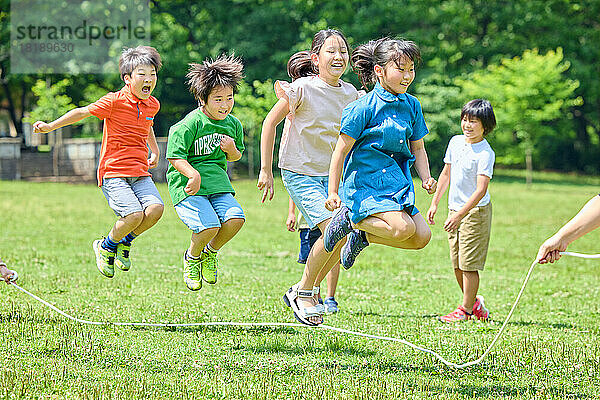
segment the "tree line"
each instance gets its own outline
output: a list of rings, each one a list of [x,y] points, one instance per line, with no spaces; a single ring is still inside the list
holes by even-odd
[[[460,132],[459,119],[461,106],[471,98],[484,97],[492,101],[498,120],[498,127],[489,138],[499,165],[568,171],[596,174],[600,169],[600,30],[600,0],[536,0],[503,1],[499,0],[327,0],[229,0],[213,1],[151,0],[151,44],[161,53],[164,65],[154,94],[163,105],[156,119],[155,130],[158,136],[167,136],[169,127],[197,106],[185,85],[184,78],[188,63],[233,52],[244,59],[246,80],[237,97],[234,112],[244,123],[248,150],[241,161],[242,171],[257,172],[259,160],[258,148],[262,120],[275,101],[272,83],[278,79],[287,79],[285,67],[290,54],[309,48],[313,33],[328,26],[342,30],[352,46],[383,36],[397,36],[412,40],[420,46],[423,58],[410,92],[420,98],[430,133],[425,139],[433,171],[439,171],[449,137]],[[54,118],[71,107],[89,104],[106,92],[118,90],[122,84],[118,75],[22,75],[10,73],[8,52],[10,27],[9,0],[0,0],[0,32],[2,36],[0,59],[0,106],[19,130],[24,116]],[[81,131],[80,135],[100,135],[99,123],[90,120]],[[351,70],[343,78],[359,87],[358,79]]]

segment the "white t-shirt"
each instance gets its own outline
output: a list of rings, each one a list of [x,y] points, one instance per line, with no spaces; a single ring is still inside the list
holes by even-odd
[[[281,140],[279,156],[279,168],[310,176],[327,176],[332,154],[340,132],[341,124],[341,113],[345,106],[358,98],[358,93],[353,85],[339,80],[340,86],[331,86],[316,76],[299,78],[290,84],[283,82],[276,83],[276,90],[278,97],[284,96],[288,99],[290,110]]]
[[[460,134],[453,137],[450,141],[443,161],[450,166],[451,171],[448,201],[448,209],[456,211],[460,209],[474,193],[477,187],[477,175],[484,175],[492,178],[495,154],[488,143],[485,139],[477,143],[473,144],[467,143],[464,135]],[[490,201],[490,196],[488,190],[476,206],[482,206],[487,205]]]

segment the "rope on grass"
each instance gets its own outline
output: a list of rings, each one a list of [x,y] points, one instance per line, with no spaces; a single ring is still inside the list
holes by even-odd
[[[195,327],[218,326],[265,327],[275,327],[318,328],[368,338],[401,343],[419,351],[427,353],[435,357],[446,366],[460,369],[479,364],[484,360],[496,343],[504,331],[516,308],[537,262],[535,260],[531,265],[529,269],[518,294],[507,316],[500,329],[488,347],[480,357],[475,360],[461,364],[454,363],[447,360],[435,351],[422,347],[416,345],[403,339],[391,337],[368,334],[335,327],[323,324],[314,327],[302,324],[296,323],[260,322],[253,323],[235,322],[214,322],[192,323],[159,323],[137,322],[102,322],[85,320],[70,315],[37,296],[22,288],[14,282],[8,282],[13,286],[29,296],[45,305],[63,316],[78,323],[93,325],[131,326],[146,327]],[[559,254],[564,255],[590,259],[596,259],[600,258],[600,254],[586,254],[571,252],[562,252]]]

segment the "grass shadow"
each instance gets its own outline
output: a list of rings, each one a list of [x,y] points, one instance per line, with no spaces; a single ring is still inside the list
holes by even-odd
[[[242,331],[245,333],[255,336],[264,336],[264,334],[280,333],[285,334],[291,334],[298,335],[300,330],[293,327],[279,326],[250,326],[252,327],[236,326],[209,326],[187,327],[170,327],[164,328],[170,331],[189,332],[199,334],[205,332],[218,332],[235,330],[236,331]]]
[[[242,350],[250,352],[254,354],[276,354],[295,355],[316,354],[328,352],[332,352],[337,355],[342,355],[366,358],[367,357],[371,357],[376,353],[373,351],[368,351],[358,347],[350,345],[336,346],[327,345],[323,347],[319,347],[311,345],[305,346],[287,344],[282,341],[273,340],[272,342],[253,345],[238,345],[234,348],[237,350]]]
[[[508,325],[521,326],[534,326],[558,329],[580,330],[581,328],[575,325],[568,323],[549,323],[530,321],[512,321],[508,323]]]
[[[533,396],[536,398],[551,398],[574,399],[587,399],[598,398],[595,396],[578,393],[568,392],[555,387],[539,387],[531,385],[521,386],[516,386],[514,383],[509,385],[487,384],[489,385],[471,385],[459,384],[458,388],[454,388],[450,389],[446,387],[438,386],[432,386],[430,389],[444,395],[451,394],[457,394],[471,398],[479,398],[482,396],[490,396],[506,398],[523,398]]]
[[[385,318],[404,319],[408,319],[422,317],[417,315],[397,314],[382,313],[371,311],[364,311],[361,310],[357,311],[350,311],[349,314],[353,316],[363,317],[372,316],[380,317]]]

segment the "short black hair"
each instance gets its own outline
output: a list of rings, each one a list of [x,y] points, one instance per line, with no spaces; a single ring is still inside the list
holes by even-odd
[[[132,72],[140,65],[151,65],[155,67],[155,71],[158,72],[162,66],[161,57],[155,48],[148,46],[138,46],[134,48],[126,48],[123,50],[119,60],[119,69],[122,80],[127,75],[131,76]]]
[[[193,63],[189,64],[189,70],[186,76],[190,92],[193,94],[197,101],[206,103],[209,95],[216,86],[231,87],[236,94],[239,83],[243,78],[243,64],[241,59],[232,55],[228,56],[224,54],[216,59],[207,59],[200,63]]]
[[[488,100],[482,99],[475,99],[470,101],[464,105],[461,111],[461,120],[466,116],[478,118],[482,123],[484,130],[483,135],[485,136],[491,132],[495,128],[496,124],[496,120],[492,105]]]

